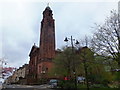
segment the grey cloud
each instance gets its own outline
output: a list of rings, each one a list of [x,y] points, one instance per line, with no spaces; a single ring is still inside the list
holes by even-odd
[[[9,65],[17,67],[21,66],[21,64],[28,63],[29,59],[29,57],[28,55],[33,44],[34,43],[39,44],[40,30],[40,26],[42,18],[42,13],[46,6],[46,3],[2,3],[0,6],[1,9],[2,7],[2,16],[0,16],[1,17],[0,20],[2,20],[2,27],[0,24],[0,30],[4,31],[3,32],[3,41],[0,40],[4,47],[2,48],[4,52],[3,53],[8,59]],[[95,2],[91,3],[51,3],[50,6],[53,11],[53,16],[55,20],[56,38],[56,44],[57,48],[60,48],[65,45],[64,41],[63,41],[65,36],[68,36],[73,35],[73,37],[77,39],[81,38],[85,35],[91,35],[91,32],[90,27],[96,22],[102,22],[109,13],[108,13],[110,10],[115,8],[116,10],[116,6],[114,6],[118,3],[102,3]],[[0,13],[1,15],[1,11]]]

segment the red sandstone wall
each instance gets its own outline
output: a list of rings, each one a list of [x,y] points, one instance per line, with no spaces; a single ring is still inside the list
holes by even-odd
[[[38,69],[37,74],[39,74],[44,73],[41,71],[45,71],[45,73],[46,73],[50,72],[53,65],[53,63],[51,62],[42,62],[38,64]]]

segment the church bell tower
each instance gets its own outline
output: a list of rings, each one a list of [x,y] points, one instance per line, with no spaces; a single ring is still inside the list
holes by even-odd
[[[55,28],[53,16],[51,8],[48,6],[47,6],[43,12],[43,18],[41,22],[40,38],[40,60],[52,60],[50,59],[54,58],[55,54]]]
[[[52,66],[53,68],[53,64],[52,60],[55,56],[55,28],[53,16],[52,11],[48,5],[43,12],[43,18],[41,22],[40,35],[40,40],[39,47],[38,47],[34,44],[30,52],[29,57],[30,55],[29,68],[29,72],[27,78],[27,83],[30,84],[34,84],[38,83],[39,80],[43,78],[50,78],[48,74],[49,71],[50,73]]]

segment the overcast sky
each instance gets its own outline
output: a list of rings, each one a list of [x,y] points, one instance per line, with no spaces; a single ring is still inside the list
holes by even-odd
[[[6,66],[12,66],[17,67],[21,66],[29,61],[29,53],[33,44],[36,43],[37,47],[39,45],[40,35],[40,24],[43,17],[42,14],[48,4],[45,2],[1,2],[0,5],[0,36],[1,34],[0,43],[0,52],[0,57],[4,57],[7,58],[8,65]],[[63,41],[66,36],[69,37],[72,35],[73,37],[74,38],[79,40],[84,38],[85,34],[91,36],[94,31],[91,27],[93,27],[95,22],[96,23],[101,24],[104,22],[105,18],[109,16],[110,15],[110,11],[114,9],[117,10],[117,2],[69,2],[51,2],[50,5],[49,5],[53,12],[53,16],[55,20],[56,43],[56,49],[61,47],[65,45],[64,41]]]

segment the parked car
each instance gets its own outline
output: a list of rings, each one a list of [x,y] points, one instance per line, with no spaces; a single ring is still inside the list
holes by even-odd
[[[49,83],[51,86],[51,88],[57,88],[58,82],[58,80],[56,79],[51,79],[49,82]]]
[[[85,77],[81,76],[78,76],[77,79],[77,83],[84,83],[85,81]]]

